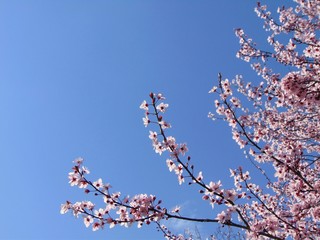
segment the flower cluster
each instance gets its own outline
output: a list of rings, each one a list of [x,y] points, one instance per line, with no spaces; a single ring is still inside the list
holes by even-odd
[[[166,160],[166,162],[170,172],[174,172],[178,177],[179,184],[182,184],[186,178],[193,180],[188,183],[191,184],[197,184],[200,188],[199,192],[202,194],[202,199],[210,204],[213,209],[215,205],[225,205],[227,208],[216,216],[212,221],[226,224],[231,226],[235,224],[232,219],[232,214],[237,214],[239,219],[242,219],[245,224],[247,224],[241,212],[241,208],[237,207],[236,200],[246,197],[246,193],[241,190],[243,189],[223,189],[222,186],[221,181],[215,182],[211,181],[207,184],[205,183],[202,171],[201,171],[196,174],[194,170],[194,165],[191,164],[191,158],[189,155],[186,160],[183,160],[188,149],[185,143],[181,144],[176,143],[175,137],[165,135],[167,129],[162,125],[163,118],[161,108],[158,106],[169,106],[166,104],[157,102],[161,99],[157,96],[161,96],[162,100],[164,99],[163,94],[150,93],[151,103],[148,103],[144,100],[140,106],[141,109],[145,110],[145,117],[152,116],[156,119],[149,122],[158,126],[158,132],[154,131],[149,131],[149,137],[151,140],[155,152],[161,155],[163,152],[168,151],[170,158]],[[231,86],[228,80],[225,80],[220,83],[221,88],[225,91],[220,95],[223,100],[230,98],[236,108],[240,108],[241,106],[240,100],[232,96]],[[231,112],[226,108],[222,108],[221,111],[230,114],[229,118],[232,118]],[[216,92],[215,88],[210,92]]]
[[[206,181],[201,170],[196,172],[190,156],[185,156],[189,149],[185,143],[178,143],[174,137],[166,134],[171,125],[162,117],[169,107],[162,94],[149,93],[150,101],[143,101],[140,107],[145,112],[143,123],[145,127],[150,127],[149,135],[154,151],[160,155],[168,155],[166,162],[170,172],[176,173],[180,185],[189,179],[189,185],[196,185],[204,201],[208,202],[212,208],[216,206],[225,206],[223,210],[211,218],[195,218],[183,216],[178,206],[168,212],[153,195],[139,194],[133,197],[121,197],[120,192],[111,192],[111,186],[100,179],[93,182],[87,180],[88,169],[82,165],[83,159],[79,158],[75,160],[75,166],[68,176],[70,185],[84,189],[85,193],[92,193],[96,196],[101,196],[105,205],[100,209],[90,201],[84,201],[73,203],[69,201],[61,205],[61,213],[72,212],[76,217],[82,216],[86,227],[92,226],[93,231],[108,225],[112,227],[119,225],[127,227],[135,223],[140,227],[145,224],[155,223],[166,239],[189,239],[180,234],[176,235],[159,222],[172,218],[188,221],[218,223],[245,230],[248,239],[318,239],[320,235],[320,174],[320,79],[320,41],[318,37],[320,26],[319,14],[320,4],[318,0],[295,0],[297,7],[278,8],[279,20],[273,19],[266,6],[258,3],[255,12],[264,22],[264,27],[270,34],[267,39],[273,51],[263,51],[240,29],[235,30],[241,46],[237,56],[251,63],[252,68],[263,78],[258,82],[245,82],[240,74],[234,80],[223,79],[219,73],[218,84],[208,92],[216,94],[215,106],[218,117],[210,112],[209,117],[213,119],[223,119],[229,124],[233,139],[245,153],[246,158],[261,174],[264,180],[260,180],[260,186],[254,182],[248,171],[244,171],[242,167],[230,170],[234,183],[234,188],[224,190],[221,181]],[[272,63],[277,63],[285,67],[289,66],[286,74],[275,73],[268,65]],[[287,37],[288,41],[281,43]],[[280,38],[281,33],[286,37]]]
[[[128,196],[121,198],[121,192],[110,192],[111,185],[108,183],[103,183],[102,179],[92,182],[86,179],[86,175],[89,174],[89,170],[83,166],[83,158],[78,158],[74,161],[75,165],[73,171],[69,173],[69,182],[71,186],[77,186],[80,188],[84,188],[87,194],[92,193],[96,196],[102,196],[105,206],[102,208],[97,208],[92,202],[88,201],[77,202],[73,204],[69,201],[61,205],[60,213],[64,214],[71,211],[75,217],[83,216],[83,220],[86,227],[92,226],[93,231],[101,229],[107,224],[111,228],[118,224],[126,227],[130,226],[135,222],[139,228],[144,224],[149,224],[152,222],[158,222],[165,216],[166,210],[160,207],[161,200],[157,201],[155,195],[139,194],[131,198]]]
[[[165,122],[161,114],[165,112],[169,105],[163,102],[158,103],[166,98],[162,94],[158,94],[150,93],[151,103],[147,103],[145,99],[139,107],[145,111],[145,117],[143,118],[144,124],[146,119],[155,118],[150,120],[149,119],[149,123],[155,123],[158,127],[159,131],[149,131],[149,137],[151,140],[154,151],[160,155],[164,152],[168,150],[170,158],[167,161],[167,165],[170,171],[175,172],[178,178],[179,184],[182,184],[185,180],[184,181],[183,171],[185,166],[180,160],[180,156],[184,156],[188,151],[188,146],[184,143],[177,143],[175,138],[172,136],[166,136],[165,133],[166,129],[170,128],[171,126],[166,120]],[[145,124],[147,127],[149,124]]]
[[[291,237],[295,239],[316,238],[320,236],[319,225],[319,220],[317,216],[320,193],[318,188],[320,180],[319,172],[320,134],[320,86],[319,76],[320,72],[319,51],[320,42],[317,37],[320,28],[319,19],[320,1],[303,1],[297,0],[297,6],[293,8],[278,8],[279,22],[272,18],[266,6],[259,4],[255,10],[258,16],[264,20],[266,30],[270,32],[268,42],[274,48],[271,52],[258,49],[256,44],[244,34],[242,29],[235,30],[241,46],[237,56],[251,62],[253,68],[264,80],[259,83],[245,83],[241,76],[237,76],[234,80],[230,81],[219,76],[219,86],[214,87],[212,93],[217,93],[219,100],[215,101],[216,111],[221,118],[228,122],[231,127],[232,136],[239,146],[245,150],[246,156],[265,178],[268,195],[257,185],[250,182],[249,174],[243,173],[241,168],[232,171],[237,191],[246,190],[246,199],[254,199],[238,206],[250,225],[249,238],[259,238],[262,231],[280,239]],[[282,78],[280,73],[275,73],[267,65],[276,62],[285,66],[290,66],[290,70]],[[283,33],[289,37],[288,43],[283,44],[276,38]],[[232,98],[240,99],[243,107]],[[273,166],[273,171],[264,169],[269,169]]]

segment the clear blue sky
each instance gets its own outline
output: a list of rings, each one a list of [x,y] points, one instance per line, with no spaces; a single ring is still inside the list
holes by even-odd
[[[97,232],[85,228],[82,219],[75,219],[70,215],[59,215],[60,206],[65,200],[78,201],[91,199],[80,190],[69,186],[67,176],[74,158],[80,156],[85,157],[92,181],[100,177],[113,186],[113,190],[132,195],[139,193],[155,194],[169,208],[182,204],[182,214],[193,216],[214,216],[210,206],[203,202],[195,187],[179,186],[175,175],[168,171],[165,162],[165,156],[159,157],[153,152],[146,128],[142,124],[143,111],[138,108],[150,91],[163,92],[170,106],[166,119],[174,126],[170,132],[180,142],[186,142],[197,170],[203,170],[205,180],[221,180],[232,183],[228,169],[246,165],[242,152],[233,141],[228,126],[222,122],[213,122],[207,118],[208,111],[214,111],[214,96],[207,93],[217,79],[217,73],[222,72],[225,77],[232,78],[236,74],[242,74],[251,81],[256,78],[249,65],[234,57],[239,46],[234,33],[235,28],[242,27],[258,42],[266,45],[262,21],[257,18],[253,10],[256,1],[195,1],[139,0],[135,1],[39,0],[20,1],[16,0],[1,0],[0,5],[0,116],[1,202],[0,239],[162,239],[162,235],[156,231],[154,225],[137,230],[136,225],[128,229],[118,227]],[[204,237],[214,226],[198,226]],[[183,230],[185,225],[170,223],[177,230]]]

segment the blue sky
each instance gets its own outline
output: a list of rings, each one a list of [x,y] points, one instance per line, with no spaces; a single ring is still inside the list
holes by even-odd
[[[147,130],[142,123],[143,112],[139,108],[140,103],[147,98],[150,91],[161,92],[166,96],[170,107],[165,117],[174,127],[169,133],[175,136],[178,142],[187,142],[196,170],[202,170],[206,180],[221,180],[232,185],[228,169],[244,165],[251,168],[232,139],[228,126],[222,122],[213,122],[207,118],[208,111],[214,111],[214,96],[207,93],[217,79],[218,72],[229,78],[241,73],[250,81],[257,79],[249,65],[235,57],[239,42],[234,33],[235,28],[242,27],[258,42],[266,46],[265,35],[261,20],[257,18],[253,10],[256,1],[190,1],[157,1],[153,0],[119,1],[86,0],[46,1],[31,0],[27,1],[3,0],[0,4],[0,119],[1,198],[2,210],[0,239],[162,239],[162,235],[156,231],[153,225],[138,230],[135,225],[129,229],[118,227],[97,232],[85,228],[82,219],[75,219],[70,215],[59,215],[60,206],[65,200],[78,201],[91,199],[80,190],[69,186],[67,176],[74,158],[81,156],[85,158],[85,164],[91,171],[91,179],[95,181],[99,177],[113,186],[113,190],[132,195],[140,193],[155,194],[169,208],[182,204],[182,214],[193,216],[204,216],[215,217],[211,207],[202,201],[196,187],[179,186],[175,175],[168,171],[165,162],[165,156],[159,157],[153,152]],[[213,225],[198,226],[204,236],[214,229]],[[187,225],[170,223],[177,230],[183,230]]]

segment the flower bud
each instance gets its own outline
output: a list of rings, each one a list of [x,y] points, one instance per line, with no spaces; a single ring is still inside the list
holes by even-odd
[[[201,198],[204,200],[208,200],[209,198],[209,196],[205,195]]]

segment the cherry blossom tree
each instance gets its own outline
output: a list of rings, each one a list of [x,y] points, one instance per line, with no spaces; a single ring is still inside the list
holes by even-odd
[[[84,189],[85,193],[102,197],[105,206],[99,209],[90,201],[72,203],[68,201],[61,205],[61,214],[71,211],[75,216],[82,216],[86,227],[91,226],[94,231],[103,228],[107,225],[111,228],[117,225],[128,227],[135,223],[139,227],[154,223],[167,239],[193,239],[172,232],[164,224],[167,219],[177,219],[196,222],[207,222],[244,230],[248,239],[315,239],[320,238],[320,79],[320,42],[317,36],[320,29],[320,2],[316,0],[295,0],[296,7],[278,7],[278,19],[273,18],[265,5],[258,3],[255,9],[257,16],[264,20],[264,28],[269,34],[267,41],[270,45],[270,50],[262,50],[240,29],[235,30],[240,42],[240,49],[236,56],[248,62],[260,77],[259,82],[246,82],[240,75],[231,80],[225,79],[219,74],[217,84],[209,91],[216,96],[215,104],[216,114],[208,113],[211,119],[222,119],[228,123],[235,141],[244,152],[246,158],[258,169],[265,180],[265,184],[260,186],[251,179],[249,172],[242,167],[229,170],[235,186],[231,189],[223,188],[222,182],[206,180],[201,171],[196,169],[191,157],[187,155],[188,149],[186,143],[177,143],[175,137],[169,135],[170,125],[164,117],[168,104],[164,102],[165,98],[162,94],[150,93],[148,100],[143,101],[140,107],[145,113],[143,120],[144,125],[150,129],[149,135],[154,151],[160,155],[167,155],[166,160],[169,171],[176,175],[179,184],[196,185],[203,200],[213,207],[219,205],[225,208],[213,218],[190,217],[182,215],[178,206],[170,212],[162,205],[162,201],[153,195],[139,194],[133,197],[122,196],[120,192],[111,191],[111,186],[100,179],[93,182],[87,178],[89,171],[83,164],[83,159],[79,158],[74,161],[74,166],[69,175],[70,184]],[[280,73],[274,71],[270,65],[283,67]]]

